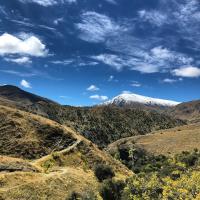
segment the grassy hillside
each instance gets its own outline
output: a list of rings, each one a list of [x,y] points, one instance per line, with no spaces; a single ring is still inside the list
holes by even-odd
[[[55,151],[64,149],[73,144],[76,140],[70,133],[64,130],[62,126],[51,121],[49,121],[41,117],[37,116],[10,108],[2,106],[0,106],[0,155],[7,155],[15,157],[19,157],[27,159],[34,159],[39,158],[52,152]]]
[[[129,149],[134,148],[138,148],[143,149],[149,153],[156,155],[162,154],[165,155],[174,155],[182,152],[183,151],[191,151],[195,149],[195,148],[200,149],[200,124],[198,123],[194,124],[186,125],[174,128],[171,129],[158,131],[144,136],[139,136],[131,137],[119,140],[108,146],[108,150],[110,151],[115,150],[121,147],[126,147]]]
[[[23,200],[28,199],[41,200],[45,199],[60,200],[69,199],[74,196],[80,196],[86,199],[101,199],[99,195],[99,188],[102,184],[98,179],[95,173],[96,166],[101,165],[107,166],[113,170],[114,180],[124,180],[132,174],[126,167],[106,153],[98,149],[97,146],[69,128],[52,121],[39,116],[28,113],[4,106],[0,106],[1,130],[0,154],[5,156],[0,156],[0,199],[16,200],[17,199]]]

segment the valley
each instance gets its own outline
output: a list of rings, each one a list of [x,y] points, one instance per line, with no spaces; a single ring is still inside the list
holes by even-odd
[[[139,188],[134,192],[129,188],[134,187],[134,181],[139,181],[143,188],[141,180],[152,181],[161,188],[147,188],[146,195],[151,199],[164,199],[165,188],[168,183],[166,179],[172,177],[172,181],[182,181],[182,177],[193,176],[199,168],[200,154],[198,150],[200,146],[200,124],[189,120],[176,118],[169,114],[175,107],[165,107],[165,114],[150,105],[150,109],[142,105],[138,107],[134,103],[132,106],[102,105],[91,107],[79,107],[63,106],[55,102],[24,91],[14,86],[0,86],[0,93],[0,199],[5,200],[47,199],[54,200],[78,199],[89,200],[126,200],[131,194],[140,199],[146,198]],[[177,180],[173,179],[175,171],[181,178]],[[155,196],[149,194],[156,189]],[[199,182],[194,178],[194,183]],[[162,179],[162,183],[158,180]]]

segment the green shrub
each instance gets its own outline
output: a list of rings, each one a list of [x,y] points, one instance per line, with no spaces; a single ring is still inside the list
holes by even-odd
[[[110,179],[114,177],[115,175],[112,168],[110,166],[103,164],[98,164],[97,166],[96,164],[94,171],[95,175],[100,182],[101,182],[106,179]]]
[[[105,180],[102,185],[100,189],[100,194],[103,199],[104,200],[120,200],[121,198],[122,192],[125,186],[125,183],[121,181],[115,181],[111,179],[107,179],[109,180]]]

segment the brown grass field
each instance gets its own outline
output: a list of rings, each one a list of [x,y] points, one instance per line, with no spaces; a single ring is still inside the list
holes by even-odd
[[[161,154],[166,155],[181,153],[183,151],[191,151],[195,149],[195,148],[200,149],[200,123],[196,123],[198,124],[192,124],[178,127],[171,129],[154,132],[150,134],[142,136],[136,136],[123,139],[117,141],[109,145],[108,149],[111,149],[117,146],[124,145],[124,144],[129,145],[135,146],[146,150],[148,152],[157,155]]]

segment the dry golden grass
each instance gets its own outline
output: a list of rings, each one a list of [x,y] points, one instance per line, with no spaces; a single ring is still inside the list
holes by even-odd
[[[108,149],[111,150],[111,149],[121,145],[125,145],[134,146],[144,149],[148,152],[157,155],[161,154],[165,155],[176,154],[180,153],[183,151],[191,151],[195,149],[195,148],[200,149],[200,124],[198,123],[196,124],[192,124],[165,130],[154,132],[150,134],[142,136],[138,136],[122,139],[110,145]]]
[[[0,174],[0,181],[1,185],[0,192],[0,198],[8,200],[41,200],[45,199],[52,200],[63,200],[67,199],[70,195],[74,191],[81,194],[84,193],[90,193],[92,192],[97,193],[99,183],[96,180],[92,172],[85,172],[81,169],[75,168],[64,168],[64,169],[47,174],[43,173],[25,173],[19,172],[3,174]]]
[[[53,121],[28,113],[4,106],[0,106],[0,116],[7,116],[1,125],[1,130],[7,130],[9,134],[9,137],[5,137],[3,141],[4,143],[0,150],[7,156],[0,156],[0,162],[3,167],[11,168],[11,171],[7,170],[2,170],[0,173],[0,200],[47,200],[65,200],[72,192],[76,192],[82,194],[98,193],[98,188],[100,184],[94,175],[94,168],[96,164],[104,163],[112,167],[117,177],[114,178],[123,180],[132,175],[132,172],[119,162],[103,151],[99,150],[96,145],[92,143],[79,134],[75,132],[68,127],[62,126]],[[74,142],[66,147],[59,150],[49,147],[49,154],[38,159],[29,160],[19,159],[20,157],[24,158],[24,152],[23,145],[21,149],[17,148],[17,154],[9,152],[11,144],[13,151],[16,144],[20,144],[29,145],[29,141],[36,141],[38,145],[35,147],[40,149],[43,139],[38,133],[38,126],[44,126],[49,128],[44,130],[43,134],[47,133],[51,135],[53,130],[54,131],[60,130],[67,138],[72,138]],[[18,131],[22,134],[20,138],[16,137],[16,132]],[[13,158],[8,156],[15,155],[19,158]],[[8,147],[7,151],[3,151],[3,147]],[[9,131],[7,127],[9,121]],[[50,133],[47,131],[50,129]],[[25,143],[21,143],[22,140]]]

